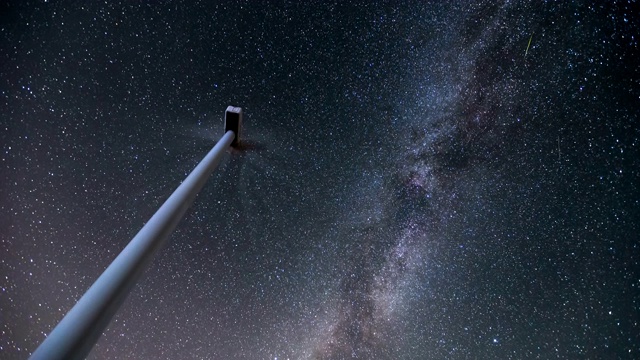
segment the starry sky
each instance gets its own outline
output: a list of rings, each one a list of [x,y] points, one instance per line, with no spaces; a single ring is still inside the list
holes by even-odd
[[[0,358],[25,360],[222,134],[222,116],[228,104],[244,108],[243,147],[230,150],[176,230],[93,349],[89,359],[408,359],[639,358],[640,352],[640,132],[639,7],[636,1],[587,1],[319,2],[197,1],[104,2],[16,1],[0,5]]]

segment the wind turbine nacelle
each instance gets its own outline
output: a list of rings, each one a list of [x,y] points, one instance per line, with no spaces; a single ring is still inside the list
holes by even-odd
[[[232,106],[228,106],[225,112],[224,133],[230,130],[235,133],[235,137],[231,145],[236,146],[240,140],[240,133],[242,126],[242,108]]]

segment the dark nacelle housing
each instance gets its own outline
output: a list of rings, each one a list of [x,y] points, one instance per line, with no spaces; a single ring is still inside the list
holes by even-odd
[[[232,143],[232,146],[236,146],[240,139],[240,133],[242,126],[242,108],[238,107],[228,106],[225,112],[225,120],[224,129],[225,133],[230,130],[234,131],[235,137]]]

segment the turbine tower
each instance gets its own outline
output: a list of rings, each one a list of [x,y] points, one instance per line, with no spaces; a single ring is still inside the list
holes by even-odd
[[[242,108],[230,106],[225,110],[224,135],[143,227],[52,331],[31,356],[32,360],[84,359],[89,353],[133,287],[139,279],[155,255],[165,244],[171,234],[213,171],[218,165],[226,149],[239,143],[240,133],[242,125]]]

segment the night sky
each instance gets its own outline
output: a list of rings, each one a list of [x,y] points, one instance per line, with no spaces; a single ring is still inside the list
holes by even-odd
[[[228,104],[244,108],[243,147],[229,151],[174,233],[95,346],[89,359],[411,359],[640,358],[640,68],[640,11],[637,2],[577,2],[361,2],[286,3],[182,1],[114,2],[17,1],[0,7],[0,358],[25,360],[77,300],[222,135],[222,116]]]

